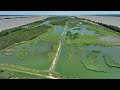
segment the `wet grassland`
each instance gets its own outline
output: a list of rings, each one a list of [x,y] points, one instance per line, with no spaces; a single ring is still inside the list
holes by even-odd
[[[82,19],[74,17],[61,16],[57,16],[55,17],[50,17],[46,19],[25,25],[10,29],[0,32],[0,78],[3,79],[38,79],[59,78],[94,78],[92,79],[99,78],[120,78],[120,54],[119,56],[120,50],[120,33],[113,30],[104,26],[90,21],[85,19]],[[62,44],[60,48],[60,52],[57,63],[55,64],[55,68],[52,72],[48,70],[50,68],[52,64],[58,49],[60,42],[62,42]],[[62,38],[63,32],[65,35],[63,40]]]
[[[120,33],[114,31],[110,29],[97,24],[92,23],[89,21],[86,22],[86,20],[79,20],[79,19],[76,21],[72,21],[68,22],[68,30],[67,32],[65,41],[63,46],[62,47],[61,54],[59,58],[59,60],[57,64],[56,71],[58,72],[66,78],[119,78],[120,72],[119,66],[120,64],[120,57],[119,53],[120,49]],[[104,39],[100,39],[103,37],[104,37]]]
[[[36,70],[41,71],[47,73],[47,76],[49,71],[48,72],[49,67],[50,67],[54,57],[55,57],[56,52],[60,41],[62,32],[60,31],[63,31],[64,27],[63,24],[67,21],[59,19],[61,20],[57,22],[55,25],[56,20],[55,22],[53,18],[50,18],[39,21],[29,24],[15,28],[7,30],[4,31],[0,33],[1,37],[0,38],[0,50],[1,48],[0,55],[0,62],[2,66],[1,68],[3,68],[5,66],[9,68],[11,68],[10,65],[14,65],[15,68],[14,69],[19,66],[19,67],[28,68],[32,71]],[[53,22],[54,24],[52,24]],[[59,22],[61,23],[58,23]],[[31,70],[32,69],[34,70]]]

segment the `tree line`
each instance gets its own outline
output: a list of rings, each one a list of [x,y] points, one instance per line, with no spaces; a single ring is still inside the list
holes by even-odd
[[[66,37],[67,35],[70,39],[74,39],[78,38],[79,33],[72,34],[70,31],[67,31]]]
[[[25,29],[24,27],[27,26],[31,27],[37,25],[38,25],[44,22],[43,20],[34,22],[21,26],[9,29],[4,30],[0,32],[0,37],[2,37],[14,32],[19,31]]]
[[[42,25],[44,26],[40,26],[32,29],[28,29],[26,28],[27,29],[22,29],[17,31],[15,30],[16,31],[8,34],[8,35],[0,37],[0,50],[11,45],[15,43],[18,43],[22,41],[33,40],[31,39],[35,38],[40,35],[47,32],[50,27],[51,29],[51,26]]]
[[[0,37],[6,36],[7,35],[16,31],[22,30],[24,28],[20,27],[16,27],[16,28],[9,29],[1,31],[0,33]]]
[[[110,29],[116,31],[116,32],[120,32],[120,28],[116,26],[112,25],[105,24],[100,22],[96,22],[88,19],[87,20],[100,25]]]

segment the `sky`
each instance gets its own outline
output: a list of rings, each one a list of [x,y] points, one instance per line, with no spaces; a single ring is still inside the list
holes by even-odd
[[[120,11],[0,11],[0,15],[97,15],[104,14],[102,15],[109,14],[120,14]]]

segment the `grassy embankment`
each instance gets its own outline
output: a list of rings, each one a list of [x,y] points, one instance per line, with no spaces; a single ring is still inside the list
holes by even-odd
[[[42,78],[46,79],[51,77],[48,76],[50,76],[48,71],[45,71],[43,70],[44,71],[31,69],[30,68],[26,68],[19,66],[12,65],[6,64],[0,64],[0,79],[44,79]],[[56,78],[61,78],[61,75],[57,73],[53,72],[52,71],[52,76]]]

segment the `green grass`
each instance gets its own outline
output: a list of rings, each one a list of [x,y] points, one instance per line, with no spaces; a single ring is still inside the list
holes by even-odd
[[[66,38],[62,46],[61,51],[58,62],[57,62],[56,66],[55,71],[51,72],[54,77],[65,78],[109,78],[114,77],[111,75],[115,76],[115,72],[112,68],[113,72],[112,74],[111,71],[111,67],[115,67],[119,68],[120,66],[118,63],[114,62],[114,60],[108,55],[103,55],[103,51],[96,49],[91,50],[93,51],[84,52],[85,48],[81,47],[83,46],[87,46],[91,45],[108,47],[109,46],[116,46],[120,45],[120,43],[106,42],[99,39],[102,36],[111,36],[120,37],[120,34],[116,32],[102,26],[93,24],[88,21],[87,22],[81,21],[91,30],[96,32],[96,34],[92,35],[77,35],[77,38],[75,38],[71,39],[70,37],[66,36]],[[6,60],[2,61],[1,59],[1,63],[6,62],[4,64],[0,64],[0,78],[4,79],[4,78],[8,79],[12,78],[25,79],[35,78],[46,79],[46,77],[38,76],[21,72],[14,71],[14,69],[16,70],[38,74],[45,75],[49,75],[50,73],[48,70],[56,54],[61,37],[61,34],[53,34],[54,26],[52,25],[60,25],[64,26],[65,22],[68,21],[68,28],[71,28],[77,25],[80,20],[67,18],[68,17],[52,17],[50,18],[44,20],[48,20],[52,23],[51,24],[50,28],[47,28],[45,32],[39,35],[38,35],[30,40],[26,41],[21,41],[15,44],[9,45],[7,46],[10,46],[4,49],[8,50],[13,50],[14,57],[17,57],[16,61],[11,59],[8,59],[12,61],[8,61]],[[12,33],[11,35],[15,36],[14,39],[18,33],[16,32],[19,32],[22,36],[23,32],[26,32],[25,37],[27,33],[35,35],[40,29],[36,30],[32,30],[31,33],[28,31],[21,31],[23,30],[17,31]],[[39,22],[36,22],[32,24],[28,24],[28,26],[33,27],[43,22],[43,21]],[[14,53],[14,49],[17,47],[16,51]],[[6,41],[9,35],[5,35],[7,36]],[[6,51],[3,53],[7,53]],[[12,55],[11,53],[11,57],[13,57]],[[115,69],[117,72],[116,68]],[[11,69],[13,70],[8,70]]]
[[[52,33],[54,29],[54,27],[51,28],[47,30],[49,31],[31,40],[27,41],[23,41],[19,43],[14,44],[6,48],[6,50],[14,50],[10,53],[13,53],[9,56],[7,55],[7,51],[3,52],[5,53],[3,54],[8,56],[4,56],[4,59],[6,60],[1,60],[0,62],[4,64],[7,63],[11,64],[25,67],[29,68],[33,68],[39,70],[37,69],[41,70],[45,70],[49,69],[50,66],[53,60],[53,59],[55,56],[58,46],[59,43],[61,38],[61,34],[54,34]]]
[[[99,57],[100,51],[96,50],[93,51],[86,56],[86,57],[81,60],[83,65],[85,66],[85,68],[89,69],[87,70],[92,70],[98,72],[106,72],[105,68],[103,67],[105,66],[100,63],[99,63],[98,59],[99,61]]]
[[[43,35],[42,34],[47,32],[49,28],[50,29],[52,27],[49,26],[40,26],[42,27],[38,27],[31,29],[23,29],[19,31],[14,32],[2,37],[0,37],[0,43],[1,41],[0,46],[0,50],[5,48],[16,43],[20,43],[19,42],[31,40],[39,36],[39,35]]]
[[[58,62],[57,62],[55,71],[59,73],[64,77],[67,78],[72,78],[70,77],[74,78],[78,78],[81,70],[80,69],[80,68],[83,69],[84,69],[84,67],[82,68],[82,66],[79,59],[77,59],[76,55],[78,54],[76,53],[72,53],[68,51],[73,50],[71,51],[75,50],[71,47],[68,47],[64,44],[61,49],[61,54],[60,54]],[[72,55],[70,58],[69,55],[71,54],[76,54],[74,58],[74,55]]]
[[[109,67],[113,67],[120,68],[120,64],[114,61],[111,56],[110,56],[106,54],[103,55],[103,56],[106,63]]]
[[[56,67],[56,71],[67,78],[112,78],[110,77],[115,78],[112,76],[116,76],[113,71],[110,76],[110,73],[108,73],[112,71],[110,69],[105,63],[105,61],[103,55],[102,57],[103,53],[104,52],[100,52],[102,51],[96,49],[91,52],[89,52],[86,56],[82,47],[83,46],[87,46],[91,45],[96,46],[102,46],[106,47],[111,46],[119,46],[120,44],[120,43],[106,42],[99,39],[102,36],[111,36],[120,37],[120,34],[116,32],[102,26],[98,26],[90,23],[88,22],[83,23],[86,25],[87,25],[88,29],[92,30],[90,31],[94,31],[97,33],[94,35],[78,35],[78,38],[74,39],[69,38],[71,37],[66,36],[65,44],[62,48],[60,56]],[[74,25],[69,27],[73,27],[75,26],[75,22],[73,20]],[[73,23],[71,22],[67,24],[69,25]],[[118,76],[117,77],[118,79]]]
[[[38,76],[24,73],[13,71],[6,70],[2,69],[0,69],[0,79],[49,79],[43,76]],[[2,71],[2,72],[1,73],[1,71]]]
[[[0,79],[49,79],[49,78],[45,76],[49,76],[50,72],[46,70],[37,70],[29,68],[26,68],[19,66],[7,64],[0,64]],[[59,73],[52,71],[54,72],[51,72],[53,77],[59,78],[63,78],[62,77]]]
[[[9,69],[13,69],[23,71],[35,73],[48,75],[48,72],[43,70],[37,70],[32,68],[28,68],[21,66],[8,64],[0,64],[0,68],[1,68],[5,69],[3,68]]]
[[[15,70],[21,71],[35,73],[37,74],[48,75],[48,71],[44,70],[38,70],[30,68],[28,68],[21,66],[8,64],[0,64],[0,68],[2,69],[9,70],[10,69],[14,71]],[[18,71],[16,71],[16,72],[17,72]]]
[[[92,45],[108,46],[116,46],[120,45],[120,43],[118,42],[108,42],[100,40],[100,37],[103,36],[112,36],[120,38],[120,33],[114,31],[102,26],[93,24],[88,21],[87,22],[81,21],[82,22],[86,25],[88,29],[96,32],[96,34],[94,35],[77,35],[77,38],[73,39],[72,39],[68,36],[66,36],[66,44],[69,45],[73,45],[77,47],[79,46]],[[74,25],[76,25],[77,22],[74,22],[73,20]],[[71,25],[69,23],[73,23],[71,22],[68,23],[68,26]]]
[[[64,16],[53,16],[55,17],[51,17],[44,19],[49,21],[52,22],[58,22],[71,19],[70,17]]]
[[[20,42],[19,45],[24,46],[30,46],[39,45],[37,44],[41,42],[45,42],[58,43],[59,42],[61,35],[59,34],[52,34],[52,32],[54,28],[51,28],[47,31],[49,32],[43,33],[45,34],[40,35],[34,39],[27,41]]]
[[[60,20],[62,21],[52,22],[51,23],[52,25],[56,25],[65,26],[66,22],[66,20]]]
[[[101,36],[109,36],[110,35],[111,36],[120,37],[120,33],[114,31],[110,29],[103,26],[93,24],[88,21],[87,23],[86,21],[86,25],[88,28],[89,29],[94,31]]]
[[[73,20],[69,20],[68,23],[68,28],[72,28],[76,26],[76,25],[79,23],[75,21],[77,20],[71,19]]]
[[[118,42],[114,43],[116,42],[107,42],[100,40],[98,35],[78,35],[78,38],[76,39],[68,39],[67,37],[66,44],[69,45],[73,45],[77,47],[80,46],[93,45],[107,46],[116,46],[120,45],[120,43]]]
[[[49,61],[52,62],[55,57],[58,47],[58,45],[54,45],[53,48],[54,49],[50,52],[48,54]]]
[[[16,57],[21,60],[24,60],[25,56],[26,49],[24,48],[21,49],[17,51],[19,52],[16,53]]]

